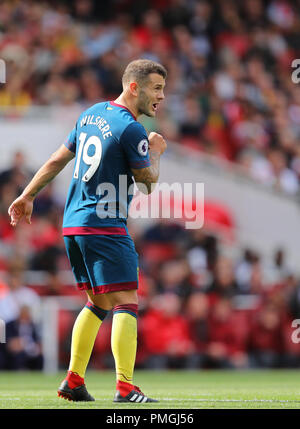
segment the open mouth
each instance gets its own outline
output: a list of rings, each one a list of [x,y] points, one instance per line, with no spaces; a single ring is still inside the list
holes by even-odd
[[[154,111],[157,111],[159,103],[154,103],[152,106]]]

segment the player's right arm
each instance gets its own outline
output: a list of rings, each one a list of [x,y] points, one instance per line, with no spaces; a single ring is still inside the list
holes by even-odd
[[[38,171],[19,197],[12,203],[8,210],[8,213],[11,218],[11,225],[15,227],[24,215],[27,223],[31,223],[31,216],[33,208],[33,202],[38,192],[46,186],[66,165],[76,155],[63,144],[46,162]]]
[[[150,194],[154,190],[154,186],[157,182],[159,177],[160,163],[160,157],[164,152],[167,146],[165,141],[163,137],[159,134],[151,131],[148,138],[149,142],[149,156],[151,165],[147,167],[138,169],[131,168],[135,181],[140,191],[146,194]],[[140,186],[141,183],[144,186]]]

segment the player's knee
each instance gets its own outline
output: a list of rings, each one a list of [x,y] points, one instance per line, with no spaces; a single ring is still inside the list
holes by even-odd
[[[87,293],[88,301],[97,306],[105,310],[110,310],[112,309],[112,305],[110,301],[106,296],[105,294],[97,295],[95,295],[91,292],[93,291],[87,291]]]
[[[106,295],[110,301],[111,305],[114,307],[118,305],[129,304],[138,304],[138,299],[137,290],[127,290],[129,291],[125,291],[111,292],[106,294]]]

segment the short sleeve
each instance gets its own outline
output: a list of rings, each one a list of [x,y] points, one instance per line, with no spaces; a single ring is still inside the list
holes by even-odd
[[[146,132],[144,128],[139,122],[134,122],[127,126],[127,127],[121,136],[120,142],[126,154],[127,159],[131,168],[138,169],[147,167],[151,165],[148,150],[149,143],[148,138]]]
[[[64,143],[65,146],[71,151],[75,153],[76,151],[76,128],[74,128],[69,134],[67,137],[66,141]]]

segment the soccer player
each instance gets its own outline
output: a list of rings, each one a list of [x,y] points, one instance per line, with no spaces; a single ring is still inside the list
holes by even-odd
[[[147,134],[144,128],[136,119],[140,114],[155,117],[160,102],[164,99],[164,89],[167,72],[163,66],[150,60],[137,60],[128,64],[122,78],[123,91],[115,101],[108,101],[95,104],[81,114],[65,142],[38,171],[22,193],[11,205],[8,211],[13,227],[23,218],[30,224],[34,200],[39,191],[45,186],[75,157],[75,166],[64,211],[63,232],[68,257],[79,289],[86,291],[88,301],[76,319],[72,333],[71,355],[68,373],[57,391],[59,396],[75,401],[94,401],[93,397],[88,393],[84,381],[84,377],[97,334],[102,322],[109,311],[113,311],[111,345],[116,367],[116,387],[115,402],[158,402],[143,394],[133,381],[137,342],[138,284],[138,256],[126,225],[127,212],[132,196],[129,191],[134,179],[141,191],[147,194],[151,192],[159,176],[159,160],[166,148],[166,143],[162,136],[156,133]],[[126,179],[126,188],[124,193],[124,179]]]

